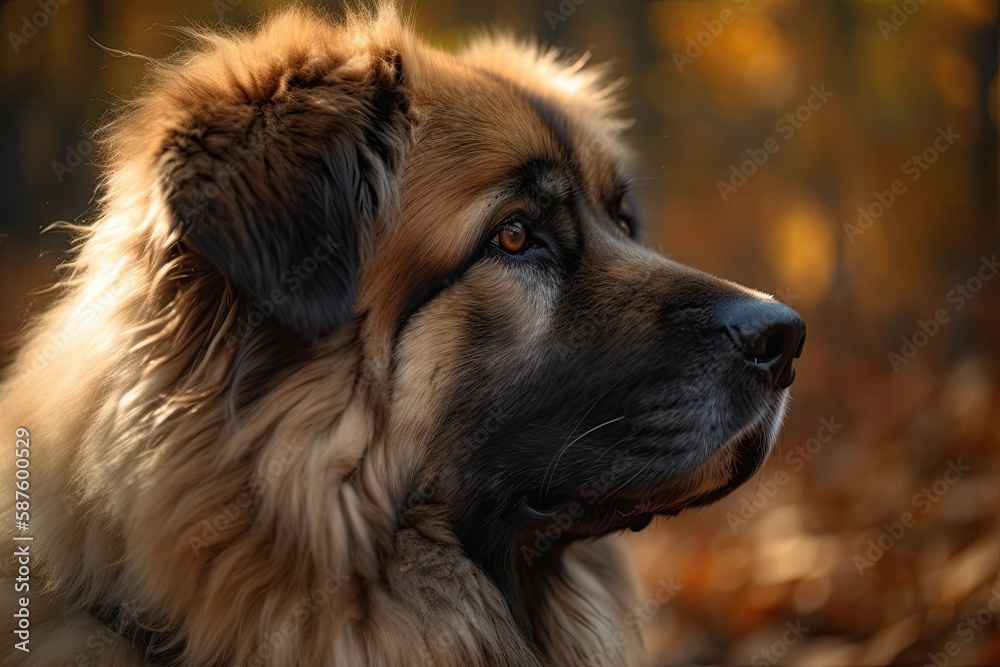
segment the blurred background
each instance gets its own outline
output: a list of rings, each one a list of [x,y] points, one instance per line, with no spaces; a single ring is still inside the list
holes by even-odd
[[[774,294],[803,313],[810,329],[789,419],[778,447],[759,476],[718,504],[626,536],[645,592],[637,617],[657,663],[1000,665],[1000,263],[1000,224],[997,217],[998,9],[996,0],[736,0],[710,1],[512,0],[421,0],[412,8],[417,31],[442,47],[457,48],[479,27],[497,24],[605,63],[627,79],[628,114],[637,120],[627,136],[638,152],[638,191],[648,244],[681,261]],[[143,74],[144,61],[119,52],[161,57],[179,44],[175,27],[196,23],[245,23],[274,3],[255,0],[175,0],[153,4],[114,0],[14,0],[1,4],[0,202],[1,364],[24,317],[45,305],[40,293],[69,244],[66,235],[39,231],[56,220],[86,220],[97,182],[91,137],[106,111],[126,99]]]

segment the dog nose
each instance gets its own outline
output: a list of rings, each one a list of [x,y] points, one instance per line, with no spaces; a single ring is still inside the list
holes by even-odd
[[[806,329],[804,321],[795,310],[781,303],[747,298],[730,304],[721,315],[721,328],[732,342],[736,350],[749,363],[761,371],[765,383],[769,388],[784,389],[791,385],[795,377],[793,360],[800,357],[805,339]]]

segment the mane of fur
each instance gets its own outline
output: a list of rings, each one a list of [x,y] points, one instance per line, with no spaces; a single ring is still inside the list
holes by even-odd
[[[398,511],[423,460],[406,433],[387,432],[384,421],[387,390],[377,362],[365,356],[356,323],[304,351],[282,354],[282,341],[267,328],[234,346],[229,337],[246,310],[236,290],[184,247],[155,184],[158,141],[208,81],[218,95],[254,97],[267,79],[256,74],[291,63],[361,67],[364,55],[382,47],[405,49],[415,41],[393,10],[357,14],[337,23],[299,8],[269,17],[257,33],[197,34],[194,47],[155,67],[145,92],[106,131],[104,195],[94,224],[78,230],[77,248],[55,305],[27,330],[24,344],[0,391],[0,431],[10,436],[19,425],[31,430],[33,653],[0,656],[0,664],[57,664],[92,655],[95,665],[135,664],[135,649],[89,617],[88,609],[121,609],[183,649],[183,664],[360,665],[515,665],[550,664],[632,664],[641,659],[635,629],[625,626],[630,590],[611,543],[577,544],[567,552],[566,576],[536,594],[549,600],[546,627],[536,628],[537,650],[519,634],[496,587],[468,559],[433,514],[416,525],[404,525]],[[486,67],[511,67],[510,57],[540,82],[554,79],[563,95],[577,95],[611,113],[596,78],[547,54],[504,42],[482,41],[468,52]],[[7,488],[13,480],[13,456],[0,461]],[[5,521],[0,537],[10,544],[13,528]],[[10,637],[10,614],[0,626]]]

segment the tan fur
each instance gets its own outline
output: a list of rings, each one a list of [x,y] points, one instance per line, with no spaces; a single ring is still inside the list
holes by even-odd
[[[138,650],[88,615],[93,606],[128,608],[144,627],[176,640],[183,664],[294,665],[519,665],[638,664],[642,655],[635,629],[624,624],[632,596],[612,541],[578,543],[568,550],[566,576],[545,593],[552,602],[531,643],[518,631],[497,588],[465,555],[433,507],[398,515],[408,488],[436,465],[429,436],[439,416],[427,396],[449,380],[428,362],[462,345],[462,329],[442,302],[419,345],[400,351],[403,371],[395,386],[388,386],[389,345],[407,286],[453,262],[476,234],[490,184],[526,154],[551,155],[556,149],[529,109],[494,72],[572,110],[575,130],[602,150],[617,151],[612,103],[595,75],[504,38],[484,39],[460,57],[436,51],[415,40],[391,11],[334,22],[297,9],[272,16],[256,34],[201,36],[201,46],[159,67],[145,94],[110,127],[105,191],[99,217],[79,234],[79,252],[69,267],[59,302],[30,327],[22,350],[0,390],[0,432],[10,439],[18,425],[31,431],[32,653],[12,650],[12,614],[3,614],[0,664],[136,665]],[[261,395],[235,399],[227,393],[235,354],[226,337],[241,313],[235,288],[178,246],[179,232],[158,185],[165,141],[200,112],[256,97],[279,96],[291,72],[326,72],[346,80],[365,80],[373,62],[391,52],[402,53],[415,123],[400,180],[386,173],[377,180],[387,205],[360,249],[363,257],[357,312],[365,314],[286,364],[262,365]],[[13,487],[13,458],[0,457],[3,488]],[[600,151],[586,165],[595,189],[602,173]],[[3,609],[14,608],[9,580],[3,584]],[[0,539],[11,545],[11,524],[4,521]],[[544,304],[536,304],[532,317],[544,317]]]

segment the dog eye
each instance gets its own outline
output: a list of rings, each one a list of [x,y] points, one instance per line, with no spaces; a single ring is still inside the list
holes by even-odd
[[[503,224],[499,229],[491,241],[495,245],[504,251],[510,254],[519,254],[529,247],[527,226],[515,216]]]

